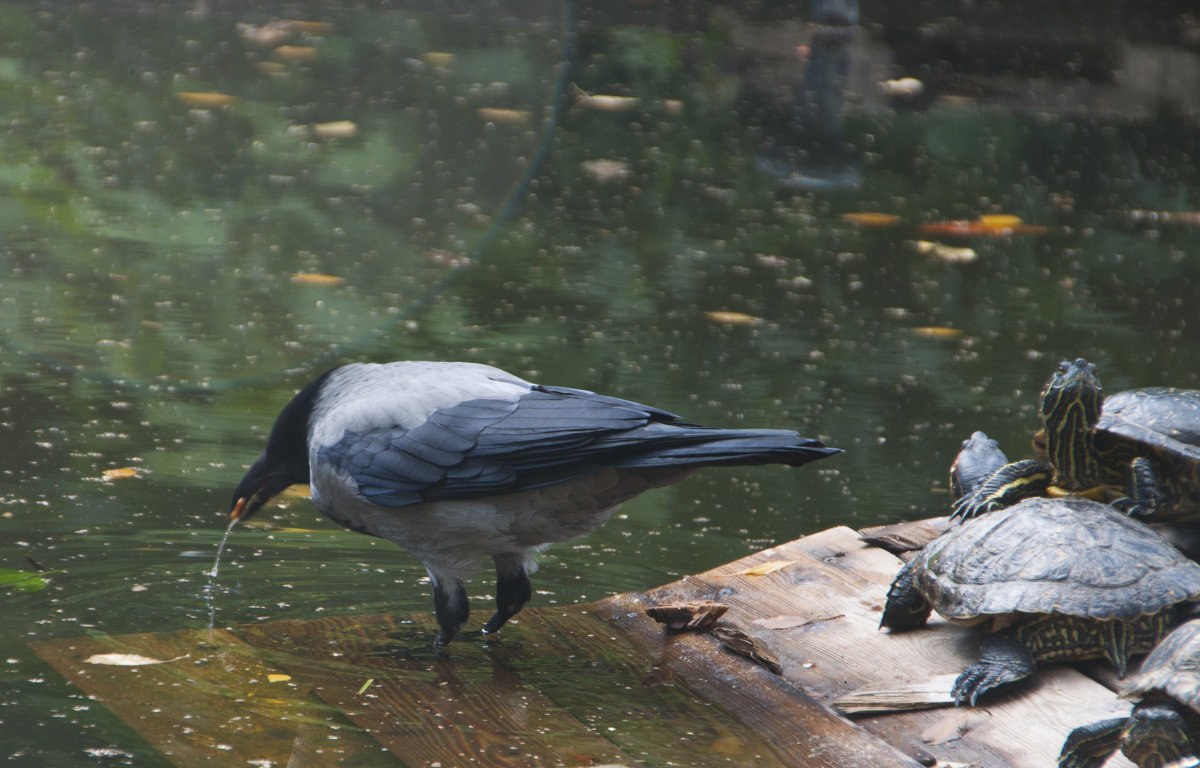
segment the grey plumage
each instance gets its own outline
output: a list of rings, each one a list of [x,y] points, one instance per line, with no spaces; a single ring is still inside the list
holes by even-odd
[[[315,504],[328,517],[350,528],[388,539],[414,553],[425,566],[433,582],[440,646],[450,641],[469,615],[463,583],[490,556],[497,567],[497,613],[484,629],[494,633],[529,600],[532,556],[547,544],[579,536],[603,524],[620,503],[651,488],[674,483],[702,466],[778,463],[796,466],[841,452],[787,430],[714,429],[687,423],[661,409],[581,390],[536,385],[489,366],[466,363],[399,362],[382,365],[356,364],[334,369],[305,387],[279,415],[265,450],[239,484],[234,497],[234,517],[247,517],[289,484],[310,482]]]

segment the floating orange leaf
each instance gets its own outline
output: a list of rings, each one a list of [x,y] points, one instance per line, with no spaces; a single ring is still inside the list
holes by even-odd
[[[319,286],[337,286],[346,283],[345,278],[321,273],[299,273],[292,275],[291,280],[296,283]]]
[[[922,326],[912,328],[911,332],[919,336],[934,338],[956,338],[961,337],[964,333],[962,330],[953,328],[936,326]]]
[[[189,106],[205,108],[224,107],[233,105],[237,101],[236,97],[226,94],[214,92],[177,92],[175,96]]]
[[[267,679],[269,683],[275,683],[288,681],[292,679],[291,675],[285,674],[276,674],[272,673],[267,675]]]
[[[930,223],[922,225],[917,229],[923,234],[938,236],[956,236],[960,237],[979,236],[1004,237],[1015,235],[1039,235],[1047,233],[1046,227],[1034,225],[1026,225],[1020,217],[1009,214],[991,214],[981,216],[973,220],[956,220]]]
[[[900,223],[901,218],[897,215],[874,212],[852,212],[842,214],[840,218],[847,223],[864,228],[885,228],[895,226]]]

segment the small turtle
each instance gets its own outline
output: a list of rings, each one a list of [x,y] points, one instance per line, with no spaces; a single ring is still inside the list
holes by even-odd
[[[952,501],[957,501],[973,491],[1002,467],[1008,464],[1008,460],[996,441],[990,438],[983,431],[976,431],[962,443],[961,448],[950,468],[950,485]]]
[[[1024,679],[1035,672],[1037,663],[1104,657],[1123,675],[1130,655],[1146,652],[1176,623],[1177,605],[1200,596],[1200,566],[1186,558],[1148,526],[1096,501],[1074,497],[1055,499],[1037,497],[969,521],[948,530],[927,545],[902,568],[890,588],[880,625],[897,631],[923,626],[933,609],[953,623],[982,626],[987,632],[979,659],[959,676],[952,690],[956,703],[975,703],[978,697],[996,686]]]
[[[1128,390],[1105,399],[1094,365],[1081,358],[1060,364],[1041,392],[1040,407],[1045,429],[1035,439],[1035,445],[1044,446],[1046,459],[1030,459],[1005,465],[954,504],[954,516],[968,518],[1035,496],[1044,495],[1051,484],[1073,493],[1090,491],[1112,496],[1114,504],[1124,511],[1160,522],[1196,522],[1200,517],[1200,391],[1162,387]]]
[[[1140,768],[1157,768],[1187,758],[1197,759],[1196,735],[1200,735],[1200,619],[1193,619],[1173,630],[1146,658],[1139,673],[1123,691],[1121,696],[1138,701],[1130,716],[1102,721],[1074,729],[1066,739],[1058,762],[1059,768],[1099,768],[1118,748]]]

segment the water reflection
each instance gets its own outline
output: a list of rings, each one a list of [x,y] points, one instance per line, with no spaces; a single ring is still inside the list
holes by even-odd
[[[495,364],[522,375],[655,403],[701,423],[790,427],[848,450],[835,466],[798,474],[767,469],[708,474],[629,503],[604,530],[546,555],[535,605],[564,604],[655,585],[832,524],[864,525],[945,511],[947,466],[962,439],[983,428],[1017,458],[1036,427],[1036,393],[1055,360],[1083,356],[1098,362],[1110,391],[1162,383],[1197,388],[1197,229],[1187,218],[1146,214],[1194,210],[1199,172],[1193,98],[1136,84],[1156,60],[1192,72],[1196,55],[1163,36],[1164,20],[1114,20],[1104,38],[1142,28],[1145,41],[1040,67],[1032,52],[1006,73],[993,50],[972,60],[953,36],[970,18],[916,30],[936,8],[892,19],[886,9],[868,8],[856,39],[842,136],[862,158],[861,188],[813,194],[778,188],[754,158],[791,121],[796,61],[763,30],[799,21],[757,17],[767,9],[666,20],[649,8],[577,9],[575,57],[568,72],[560,59],[568,35],[562,8],[494,3],[444,15],[432,8],[320,10],[329,27],[292,30],[286,44],[314,51],[291,59],[246,39],[238,23],[260,27],[298,13],[187,13],[108,3],[72,8],[15,3],[0,5],[0,99],[6,116],[0,184],[0,251],[8,271],[0,307],[4,371],[0,399],[0,567],[56,570],[42,592],[4,592],[4,732],[39,734],[37,747],[0,740],[17,763],[72,765],[87,749],[122,748],[141,765],[166,764],[144,741],[45,667],[25,646],[34,639],[171,630],[219,627],[270,620],[426,611],[427,589],[420,566],[393,547],[333,529],[302,501],[234,533],[210,604],[204,596],[230,489],[292,391],[324,365],[362,359],[459,359]],[[974,261],[948,261],[916,246],[922,224],[1010,213],[1046,233],[945,239],[944,246],[973,249]],[[931,87],[927,101],[897,109],[874,89],[879,79],[918,75]],[[864,228],[841,216],[861,211],[898,217],[890,228]],[[205,106],[176,93],[229,94],[229,106]],[[348,119],[357,135],[330,135],[315,127]],[[105,481],[104,471],[126,466],[137,476]],[[1130,51],[1120,69],[1111,51]]]

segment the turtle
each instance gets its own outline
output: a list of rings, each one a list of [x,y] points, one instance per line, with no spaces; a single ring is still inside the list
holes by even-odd
[[[1045,495],[1052,486],[1074,494],[1091,493],[1138,517],[1162,523],[1193,524],[1200,522],[1200,391],[1167,387],[1154,387],[1123,391],[1105,399],[1095,365],[1083,358],[1060,363],[1041,392],[1040,409],[1044,425],[1044,458],[1027,459],[1004,465],[953,505],[953,517],[969,518],[1035,496]]]
[[[1200,619],[1194,618],[1171,631],[1145,659],[1139,672],[1122,691],[1122,697],[1136,700],[1137,704],[1129,716],[1101,721],[1073,729],[1064,743],[1058,762],[1059,768],[1099,768],[1118,748],[1140,768],[1156,768],[1188,758],[1197,759],[1200,743],[1194,736],[1200,736]]]
[[[968,439],[963,441],[949,472],[951,496],[953,501],[960,499],[974,490],[1001,467],[1009,463],[998,442],[981,431],[975,431]]]
[[[1021,680],[1035,673],[1038,663],[1106,657],[1123,677],[1129,656],[1148,651],[1175,623],[1182,603],[1200,598],[1200,565],[1186,558],[1152,528],[1106,504],[1070,495],[1062,498],[1034,497],[947,529],[903,566],[889,590],[880,625],[897,632],[924,626],[933,609],[951,622],[982,627],[986,632],[979,658],[958,677],[951,691],[956,704],[975,703],[979,696],[1000,685]]]

